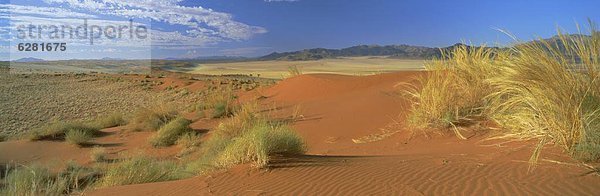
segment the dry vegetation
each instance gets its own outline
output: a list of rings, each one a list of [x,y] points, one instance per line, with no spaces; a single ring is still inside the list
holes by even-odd
[[[539,139],[540,142],[530,160],[532,164],[536,163],[542,148],[548,143],[554,143],[575,157],[585,161],[597,161],[600,157],[600,85],[599,81],[600,61],[600,34],[592,23],[590,36],[581,36],[565,35],[559,32],[559,41],[553,44],[545,40],[522,44],[518,44],[508,50],[486,49],[477,49],[460,47],[448,54],[444,58],[432,61],[427,65],[428,75],[418,79],[418,83],[408,94],[413,103],[409,121],[413,126],[423,128],[451,128],[461,138],[460,128],[472,121],[494,121],[504,132],[505,137],[521,139]]]
[[[169,122],[158,130],[157,133],[150,138],[150,143],[155,147],[164,147],[174,145],[181,136],[185,134],[193,131],[189,126],[192,122],[182,117],[179,117]]]
[[[171,161],[161,160],[157,160],[140,155],[138,155],[119,163],[111,165],[107,168],[103,176],[96,185],[102,187],[124,185],[157,182],[178,179],[175,175],[178,171],[178,165]]]
[[[289,75],[290,67],[297,67],[303,74],[318,73],[330,73],[346,75],[369,75],[390,72],[412,70],[423,70],[423,60],[416,60],[396,59],[384,57],[371,56],[369,57],[343,57],[332,59],[297,61],[281,61],[277,60],[267,61],[254,61],[244,62],[222,63],[204,63],[194,68],[190,71],[189,69],[182,69],[180,70],[198,74],[219,75],[224,75],[241,74],[246,75],[250,73],[255,76],[266,78],[281,79]]]
[[[93,126],[86,123],[78,122],[68,122],[57,121],[39,129],[33,131],[27,135],[28,139],[33,141],[38,140],[59,140],[72,138],[76,138],[75,135],[79,136],[84,135],[92,137],[99,131],[99,128]],[[72,136],[68,138],[67,136]]]
[[[173,119],[177,117],[178,111],[174,107],[163,105],[159,105],[151,108],[144,108],[139,110],[134,116],[131,120],[130,124],[131,128],[135,131],[156,131]]]
[[[194,173],[201,173],[220,168],[226,168],[236,164],[251,163],[257,167],[266,167],[270,156],[278,154],[302,154],[306,150],[302,139],[286,125],[270,121],[265,117],[257,114],[257,107],[256,103],[248,103],[241,106],[241,108],[232,118],[227,120],[219,125],[208,140],[202,144],[200,150],[202,156],[188,165],[187,171]]]
[[[67,195],[74,192],[83,190],[87,186],[93,184],[97,178],[97,172],[93,169],[83,167],[71,162],[67,166],[67,167],[58,173],[54,173],[46,167],[38,165],[23,166],[8,168],[4,180],[4,186],[0,188],[0,195],[14,195],[25,196],[48,195]]]

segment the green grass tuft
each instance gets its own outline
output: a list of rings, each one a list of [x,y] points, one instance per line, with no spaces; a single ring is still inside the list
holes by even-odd
[[[75,129],[70,129],[66,132],[65,136],[65,140],[69,143],[76,145],[83,146],[81,145],[89,144],[89,142],[94,136],[95,131],[83,129],[79,129],[73,128]]]
[[[179,138],[181,136],[186,133],[193,131],[189,126],[192,122],[182,117],[178,117],[167,124],[158,130],[156,134],[150,138],[150,143],[155,147],[161,147],[170,146],[174,144]]]
[[[60,140],[65,139],[67,133],[71,130],[78,130],[87,134],[95,135],[99,129],[93,126],[84,123],[76,122],[68,122],[56,121],[46,126],[33,131],[27,136],[29,140],[33,141],[40,140]]]
[[[96,127],[100,129],[115,127],[120,126],[127,124],[127,123],[123,115],[123,114],[118,113],[114,113],[94,120],[92,124]]]
[[[270,156],[279,154],[283,155],[296,154],[301,154],[305,152],[305,144],[301,138],[285,124],[270,122],[267,118],[257,115],[257,107],[256,103],[248,103],[243,105],[236,115],[222,123],[216,128],[209,139],[201,145],[200,151],[202,157],[188,164],[186,170],[191,173],[205,173],[218,168],[225,168],[230,167],[236,164],[251,163],[257,167],[266,167],[269,161]]]
[[[108,167],[104,175],[98,183],[98,187],[104,187],[125,185],[146,183],[173,180],[177,179],[175,175],[179,170],[177,165],[175,163],[168,161],[161,161],[141,156],[137,156],[115,164]]]
[[[491,120],[505,132],[505,137],[523,139],[539,139],[540,143],[536,147],[530,159],[532,166],[536,163],[544,146],[549,143],[558,145],[575,158],[585,161],[599,161],[600,154],[600,35],[594,23],[590,22],[590,35],[566,35],[559,32],[557,38],[517,44],[509,49],[471,49],[464,47],[459,47],[447,55],[445,59],[436,60],[429,64],[427,76],[419,79],[419,83],[407,92],[413,104],[408,120],[411,125],[429,128],[438,128],[459,127],[464,121],[481,120]],[[460,138],[460,132],[455,131]]]
[[[174,108],[167,106],[161,106],[163,105],[152,108],[145,108],[138,111],[130,122],[132,127],[134,131],[156,131],[173,119],[177,117],[178,112]]]
[[[94,147],[90,152],[90,157],[92,161],[97,162],[103,162],[107,161],[107,156],[106,149],[101,147]]]
[[[486,97],[494,91],[486,80],[497,74],[498,70],[497,66],[506,58],[507,53],[485,47],[469,47],[465,45],[461,45],[444,54],[442,58],[431,61],[426,64],[427,73],[417,79],[417,85],[408,85],[410,89],[404,92],[412,103],[408,118],[409,126],[418,130],[428,130],[428,128],[443,129],[452,128],[458,137],[465,139],[455,127],[460,124],[488,117],[485,109],[487,105]]]
[[[261,168],[267,166],[269,160],[269,156],[279,154],[293,155],[305,153],[305,148],[303,140],[294,132],[288,127],[284,125],[273,125],[265,121],[255,123],[255,124],[251,129],[239,137],[235,138],[230,144],[226,146],[216,160],[216,164],[222,167],[229,167],[233,165],[244,163],[251,163],[255,166]]]
[[[16,168],[9,168],[7,174],[4,178],[4,186],[0,187],[0,195],[13,195],[26,196],[49,195],[68,195],[75,191],[84,189],[87,186],[95,182],[98,176],[96,171],[82,167],[72,162],[70,162],[64,170],[56,174],[51,173],[48,168],[37,165],[23,166]]]

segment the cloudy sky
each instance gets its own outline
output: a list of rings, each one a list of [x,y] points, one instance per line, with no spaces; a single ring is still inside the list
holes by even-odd
[[[362,44],[406,44],[439,47],[465,41],[476,44],[509,44],[511,39],[496,29],[507,30],[525,40],[531,39],[535,36],[548,37],[553,35],[558,25],[569,31],[575,31],[575,23],[585,23],[586,19],[600,20],[600,14],[597,10],[600,5],[599,1],[522,1],[518,0],[498,1],[465,0],[445,1],[422,0],[219,0],[4,0],[0,1],[0,60],[15,59],[29,56],[47,59],[114,58],[181,58],[224,55],[231,56],[260,56],[276,51],[280,52],[319,47],[339,48]],[[108,32],[109,27],[147,27],[149,37],[144,39],[127,37],[111,40],[105,36],[96,37],[92,46],[89,39],[64,38],[60,39],[17,37],[19,26],[65,26],[78,27],[85,23],[90,26],[94,25]],[[17,44],[29,42],[66,42],[69,49],[65,52],[17,52]],[[44,29],[41,34],[47,34],[52,30]]]

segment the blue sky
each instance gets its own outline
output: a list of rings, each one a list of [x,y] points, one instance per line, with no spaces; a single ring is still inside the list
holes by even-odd
[[[585,24],[587,19],[600,20],[600,1],[520,1],[516,0],[498,1],[465,0],[443,1],[421,0],[305,0],[288,1],[264,0],[16,0],[12,1],[0,0],[0,40],[0,53],[5,60],[10,50],[10,58],[14,59],[26,56],[34,56],[47,59],[96,58],[108,57],[119,58],[146,58],[189,57],[223,55],[236,56],[259,56],[274,52],[290,51],[316,47],[341,48],[361,44],[406,44],[437,47],[447,46],[459,42],[494,45],[511,43],[511,39],[496,29],[507,30],[524,40],[530,40],[536,36],[547,37],[555,35],[557,25],[570,32],[576,32],[575,23]],[[99,40],[96,45],[91,46],[80,40],[64,40],[71,43],[68,54],[60,55],[56,53],[25,53],[12,50],[16,44],[27,40],[11,39],[6,32],[15,31],[16,24],[50,24],[54,23],[79,25],[87,17],[100,26],[126,24],[130,18],[137,24],[151,28],[151,40]]]

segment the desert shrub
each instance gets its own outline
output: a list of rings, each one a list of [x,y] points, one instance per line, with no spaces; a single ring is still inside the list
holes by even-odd
[[[73,128],[68,130],[67,131],[65,135],[65,140],[69,143],[82,146],[80,145],[88,144],[91,139],[93,138],[94,134],[94,132],[89,131],[91,130]]]
[[[194,175],[207,173],[217,168],[216,162],[215,161],[224,149],[231,143],[231,139],[222,137],[221,136],[213,135],[210,139],[205,142],[201,144],[200,152],[201,156],[197,159],[192,161],[187,164],[185,169],[185,173],[190,176],[194,176]]]
[[[302,72],[300,68],[297,67],[299,66],[293,65],[289,66],[288,67],[288,75],[289,77],[293,77],[297,76],[302,75]]]
[[[254,102],[249,102],[241,105],[239,110],[235,114],[233,117],[219,124],[215,130],[214,134],[227,138],[231,138],[236,137],[242,134],[246,130],[253,126],[255,122],[262,118],[258,112],[258,104]]]
[[[103,176],[98,183],[98,186],[103,187],[136,184],[165,181],[176,179],[175,175],[179,170],[177,165],[173,162],[167,161],[153,160],[153,159],[141,156],[136,156],[134,157],[115,164],[108,167]]]
[[[67,193],[69,185],[68,179],[63,177],[52,175],[48,169],[37,165],[30,166],[27,166],[16,168],[9,170],[7,175],[4,179],[4,185],[0,191],[1,195],[21,195],[25,196],[48,195],[62,195]]]
[[[89,133],[93,135],[96,134],[99,129],[93,126],[84,123],[76,122],[70,122],[56,121],[49,124],[32,132],[28,135],[28,139],[33,141],[37,140],[52,139],[65,139],[66,134],[71,130],[78,130],[82,132]]]
[[[189,132],[180,136],[178,140],[175,142],[180,148],[181,146],[181,151],[176,155],[179,157],[183,157],[187,155],[191,154],[197,151],[201,143],[201,134],[194,132]]]
[[[92,124],[96,127],[100,129],[108,128],[113,127],[121,126],[126,124],[127,123],[125,119],[124,118],[123,114],[119,113],[114,113],[103,117],[97,118],[99,119],[94,120]]]
[[[176,144],[182,147],[183,148],[190,148],[199,146],[200,144],[201,135],[197,133],[193,132],[187,132],[180,136],[176,142]]]
[[[497,92],[490,95],[492,118],[510,132],[508,136],[527,139],[540,138],[540,142],[530,160],[531,164],[536,162],[544,145],[549,142],[557,144],[576,157],[585,160],[597,160],[600,153],[598,135],[600,135],[600,82],[598,77],[600,62],[600,35],[592,23],[591,36],[565,35],[559,32],[558,40],[554,43],[544,40],[518,45],[514,47],[516,55],[506,64],[502,68],[502,73],[490,80]]]
[[[153,146],[157,147],[161,147],[173,145],[178,140],[180,136],[188,132],[190,132],[193,130],[189,126],[192,122],[182,117],[178,117],[159,129],[155,135],[150,138],[150,142]]]
[[[289,154],[302,154],[305,150],[305,146],[301,138],[287,126],[281,123],[274,123],[263,116],[256,115],[256,103],[244,104],[236,115],[222,123],[216,128],[209,139],[201,145],[200,151],[203,156],[187,165],[187,171],[192,173],[197,172],[203,173],[218,168],[225,168],[236,164],[247,163],[251,163],[257,167],[263,167],[267,165],[270,156],[278,154],[286,155]]]
[[[106,158],[107,152],[106,154],[106,149],[101,147],[94,147],[90,152],[90,157],[92,161],[97,162],[102,162],[107,161],[107,156]]]
[[[465,45],[458,45],[452,50],[444,53],[443,57],[439,59],[434,59],[426,64],[427,73],[417,78],[417,83],[413,85],[409,84],[401,84],[409,88],[404,92],[412,103],[408,120],[410,126],[419,130],[425,130],[428,128],[454,128],[455,132],[459,137],[464,138],[455,127],[464,122],[486,117],[485,109],[487,104],[485,97],[494,91],[486,80],[498,72],[497,64],[500,64],[507,55],[503,52],[485,47],[469,47]]]
[[[134,131],[142,131],[146,130],[151,131],[156,131],[161,127],[166,124],[171,120],[177,117],[178,112],[173,107],[161,105],[162,106],[158,106],[151,108],[145,108],[138,111],[131,120],[132,127]]]
[[[282,154],[301,154],[305,152],[304,144],[301,138],[287,126],[283,125],[274,125],[264,121],[258,122],[249,130],[239,137],[235,138],[230,144],[226,146],[216,160],[216,164],[222,167],[228,167],[236,164],[245,163],[253,163],[254,166],[259,167],[263,167],[267,165],[269,160],[269,155]]]
[[[236,98],[233,88],[228,86],[221,86],[217,87],[213,87],[203,92],[202,97],[203,95],[204,102],[198,106],[198,110],[201,111],[208,109],[212,109],[212,113],[210,117],[214,118],[218,118],[231,116],[234,112],[235,108],[235,104],[234,102]]]

